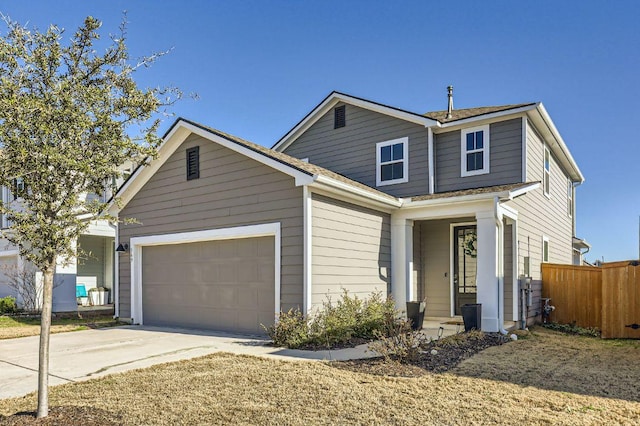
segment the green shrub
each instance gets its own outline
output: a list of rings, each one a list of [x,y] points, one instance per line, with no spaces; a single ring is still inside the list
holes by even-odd
[[[378,336],[387,336],[394,331],[395,324],[399,317],[392,300],[384,300],[379,292],[366,299],[361,299],[356,296],[350,297],[345,290],[340,299],[334,303],[329,298],[322,306],[310,319],[305,319],[299,310],[291,310],[285,313],[280,313],[278,321],[272,327],[265,327],[266,332],[276,345],[285,346],[289,348],[312,347],[316,348],[348,345],[357,341],[374,339]]]
[[[275,345],[287,347],[293,349],[302,347],[309,343],[309,328],[307,322],[299,309],[291,309],[287,312],[281,312],[276,323],[269,327],[262,326]]]
[[[17,309],[16,298],[11,296],[7,296],[3,298],[0,298],[0,314],[13,313],[17,312],[18,308]]]
[[[578,326],[574,324],[561,324],[551,322],[553,323],[546,323],[541,325],[544,327],[553,330],[569,334],[572,334],[581,336],[600,337],[600,330],[597,328],[586,328]]]

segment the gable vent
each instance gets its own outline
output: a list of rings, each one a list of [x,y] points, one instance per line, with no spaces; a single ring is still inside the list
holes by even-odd
[[[334,110],[334,129],[345,127],[346,123],[345,105],[341,105],[343,106],[336,107]]]
[[[199,179],[199,146],[195,146],[197,147],[190,148],[186,150],[186,158],[187,180]]]

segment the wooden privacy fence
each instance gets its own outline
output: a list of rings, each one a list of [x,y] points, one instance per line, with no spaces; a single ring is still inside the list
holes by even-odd
[[[637,262],[626,262],[605,263],[602,267],[547,264],[542,264],[542,298],[550,298],[552,303],[556,308],[549,318],[554,322],[568,324],[575,324],[582,327],[595,327],[601,330],[603,338],[640,338],[640,267]]]

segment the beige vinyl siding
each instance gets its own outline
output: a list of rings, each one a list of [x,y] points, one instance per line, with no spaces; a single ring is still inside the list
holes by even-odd
[[[504,320],[505,322],[513,320],[513,299],[514,295],[513,288],[513,250],[512,225],[504,225],[504,251],[503,255],[504,271],[504,278],[503,282],[504,288]]]
[[[421,226],[421,240],[413,242],[416,244],[421,243],[422,261],[422,270],[423,280],[422,285],[426,299],[426,317],[451,317],[451,280],[450,276],[451,260],[451,224],[458,222],[475,222],[474,218],[452,220],[448,219],[416,222],[415,226]]]
[[[522,118],[517,118],[490,124],[490,173],[480,175],[461,177],[461,131],[459,130],[434,135],[435,165],[435,175],[436,192],[442,192],[522,182]]]
[[[312,309],[317,308],[330,297],[335,302],[342,294],[344,289],[353,295],[363,298],[374,292],[380,292],[385,298],[390,280],[391,251],[390,246],[390,215],[313,193],[312,198]]]
[[[428,152],[427,129],[423,126],[351,105],[339,103],[346,106],[346,126],[334,130],[334,113],[333,109],[326,113],[292,144],[283,151],[297,158],[308,158],[309,162],[336,172],[369,186],[376,188],[376,143],[404,137],[409,137],[409,182],[379,187],[385,192],[400,197],[428,194]]]
[[[505,204],[518,210],[518,244],[519,248],[518,275],[524,273],[524,258],[530,255],[530,274],[533,280],[534,292],[533,305],[530,309],[530,316],[537,316],[540,312],[542,245],[543,235],[548,237],[550,242],[549,263],[572,264],[572,220],[567,213],[567,174],[563,170],[551,152],[551,166],[550,197],[545,196],[543,192],[543,186]],[[543,169],[544,147],[542,139],[529,121],[527,127],[527,137],[526,180],[530,182],[543,182]]]
[[[303,214],[302,187],[296,187],[293,178],[249,158],[196,135],[191,135],[160,168],[120,213],[121,219],[135,218],[140,224],[122,224],[119,228],[120,242],[127,243],[131,237],[184,232],[277,222],[281,223],[281,308],[285,310],[302,306],[303,248]],[[120,315],[125,318],[130,316],[130,264],[129,253],[120,254],[119,278],[120,282]],[[186,181],[186,149],[200,145],[200,179]]]

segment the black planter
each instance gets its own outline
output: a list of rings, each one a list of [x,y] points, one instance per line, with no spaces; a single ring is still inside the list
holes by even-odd
[[[407,302],[407,317],[411,322],[411,328],[414,330],[420,330],[423,326],[425,311],[426,303],[414,301],[415,302]]]
[[[461,306],[461,310],[464,324],[465,332],[467,332],[473,329],[480,330],[481,328],[481,304],[465,304]]]

